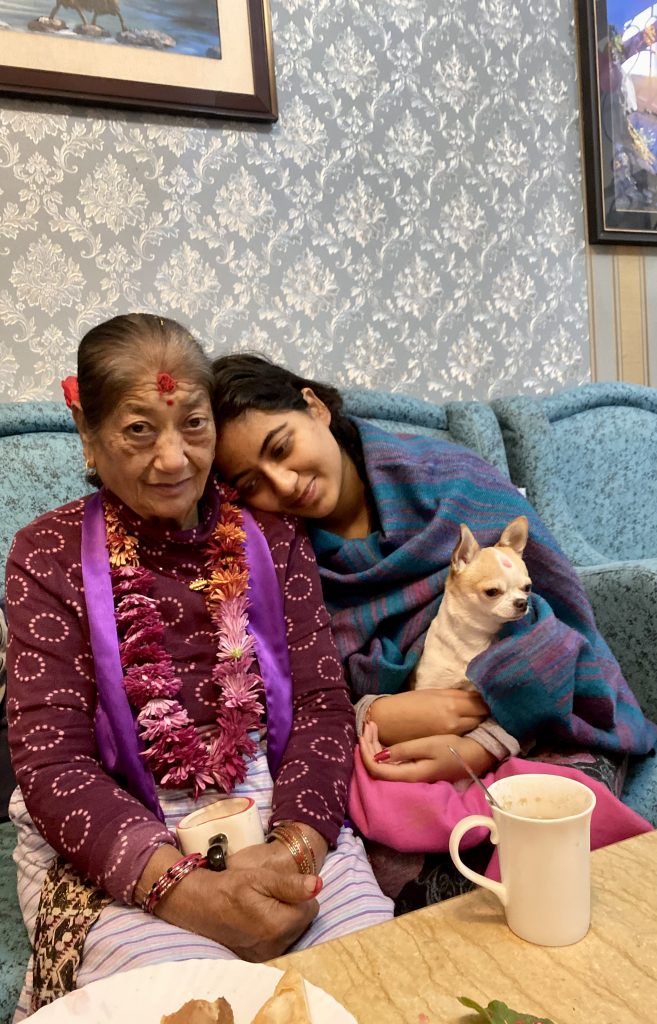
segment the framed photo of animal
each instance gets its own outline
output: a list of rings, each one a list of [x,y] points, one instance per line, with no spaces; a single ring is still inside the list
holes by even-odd
[[[215,117],[275,121],[277,108],[269,0],[0,0],[0,93],[58,101]]]
[[[582,117],[589,242],[594,243],[657,244],[657,3],[648,4],[645,0],[577,0]]]

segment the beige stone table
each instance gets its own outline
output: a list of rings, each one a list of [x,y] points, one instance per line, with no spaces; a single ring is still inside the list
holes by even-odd
[[[355,1016],[359,1024],[460,1024],[477,1019],[453,998],[464,994],[484,1004],[499,998],[517,1010],[547,1016],[557,1024],[646,1024],[657,1020],[657,831],[592,853],[593,900],[591,930],[584,940],[570,947],[548,948],[532,945],[514,936],[505,925],[500,905],[492,894],[482,889],[398,918],[390,922],[271,962],[277,967],[297,966],[308,980],[329,992]]]

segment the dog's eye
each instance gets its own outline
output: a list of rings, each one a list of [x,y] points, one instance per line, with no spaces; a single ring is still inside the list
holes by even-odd
[[[529,594],[531,591],[531,583],[527,583],[523,588],[524,593]]]
[[[485,595],[492,598],[498,596],[501,592],[499,588],[489,588],[484,591]]]

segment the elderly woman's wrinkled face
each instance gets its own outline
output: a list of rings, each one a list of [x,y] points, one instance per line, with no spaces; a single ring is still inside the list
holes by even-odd
[[[197,525],[197,504],[204,490],[213,460],[215,447],[215,431],[210,401],[204,389],[183,380],[175,382],[175,390],[164,392],[158,387],[157,374],[153,372],[135,383],[96,433],[82,432],[85,457],[93,462],[105,486],[143,519],[171,521],[182,530]]]

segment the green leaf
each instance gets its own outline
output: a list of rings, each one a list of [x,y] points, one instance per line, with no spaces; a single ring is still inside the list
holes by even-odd
[[[537,1017],[533,1015],[519,1012],[511,1009],[501,1002],[496,1000],[490,1002],[486,1008],[466,997],[458,997],[459,1001],[466,1007],[476,1010],[486,1024],[554,1024],[547,1017]]]

